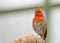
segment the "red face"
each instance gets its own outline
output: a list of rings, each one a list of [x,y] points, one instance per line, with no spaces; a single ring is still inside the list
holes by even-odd
[[[35,15],[33,19],[34,21],[39,22],[42,20],[43,13],[41,9],[40,8],[36,8],[35,11]]]
[[[36,16],[42,17],[42,11],[36,11],[35,13],[35,17]]]

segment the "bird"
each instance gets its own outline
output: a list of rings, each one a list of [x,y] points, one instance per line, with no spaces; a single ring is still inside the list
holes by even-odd
[[[35,11],[34,16],[32,22],[32,26],[35,32],[40,36],[42,37],[40,38],[44,38],[42,39],[46,40],[47,34],[47,25],[46,21],[47,23],[46,18],[43,14],[43,10],[40,8],[35,8]]]

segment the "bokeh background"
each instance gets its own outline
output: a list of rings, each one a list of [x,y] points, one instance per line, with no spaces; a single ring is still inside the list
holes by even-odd
[[[60,43],[60,0],[0,0],[0,43],[12,43],[13,40],[21,35],[26,34],[38,34],[36,33],[35,32],[32,27],[32,20],[34,13],[34,9],[37,7],[39,7],[43,9],[44,13],[47,18],[47,20],[48,32],[47,39],[48,43]]]

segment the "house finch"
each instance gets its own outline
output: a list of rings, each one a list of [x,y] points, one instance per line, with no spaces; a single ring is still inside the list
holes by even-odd
[[[35,12],[32,24],[33,25],[33,29],[34,29],[37,34],[38,32],[38,36],[39,34],[45,41],[46,39],[47,33],[47,29],[46,18],[44,17],[42,9],[38,8],[37,9],[36,7]]]

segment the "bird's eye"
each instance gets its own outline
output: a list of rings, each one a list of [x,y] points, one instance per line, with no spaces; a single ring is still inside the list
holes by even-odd
[[[37,11],[39,13],[42,11]]]
[[[37,11],[37,12],[34,13],[36,14],[41,13],[41,11]]]

